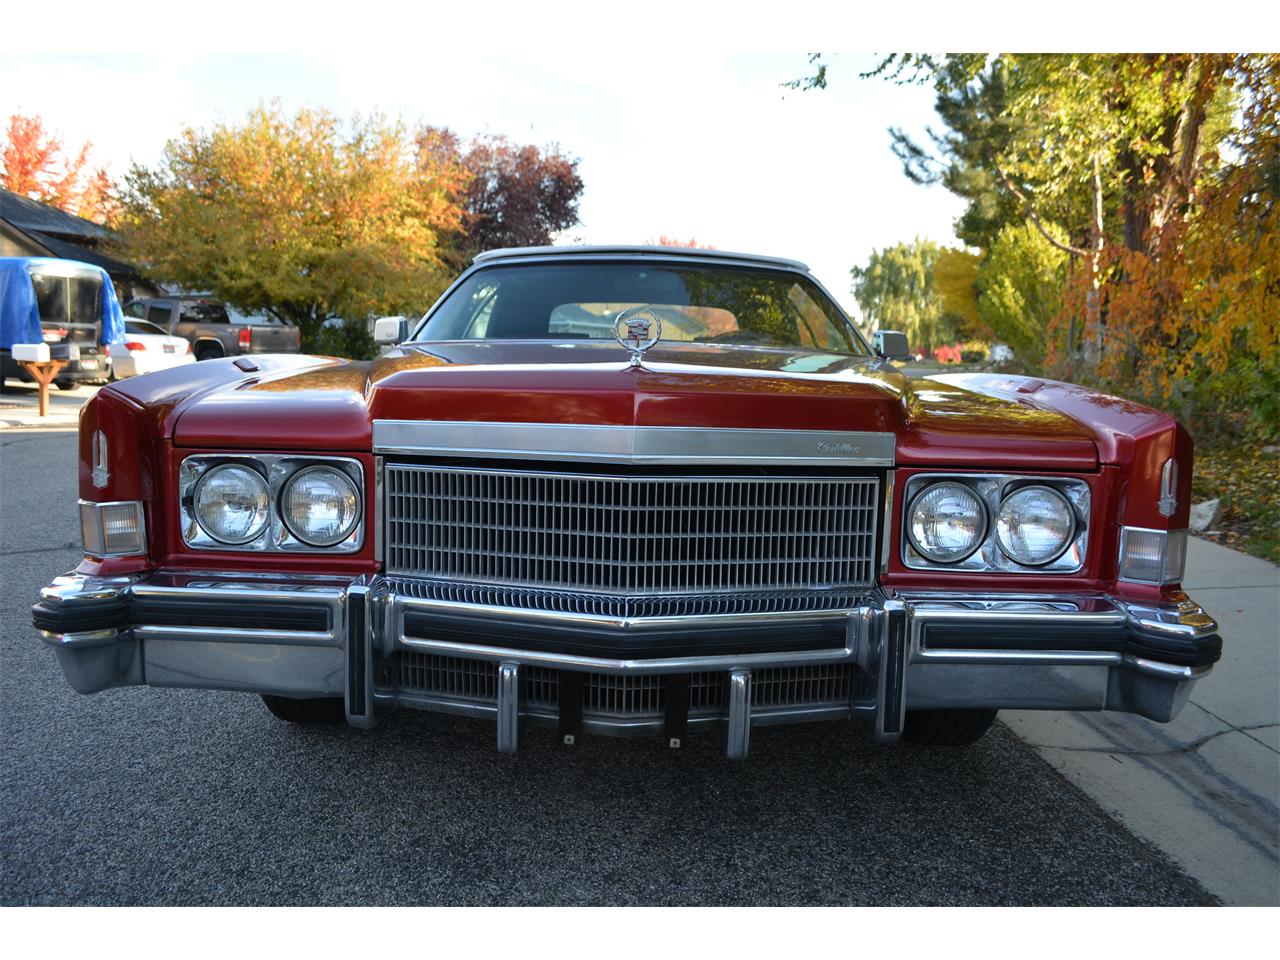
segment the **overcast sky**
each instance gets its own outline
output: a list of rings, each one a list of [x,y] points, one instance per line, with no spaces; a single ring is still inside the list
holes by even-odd
[[[917,132],[936,121],[931,90],[857,77],[876,57],[853,54],[834,58],[828,90],[803,93],[783,90],[779,84],[808,70],[805,54],[644,56],[557,56],[481,53],[334,57],[290,54],[170,54],[162,44],[144,55],[0,57],[0,114],[39,114],[71,143],[92,141],[94,158],[118,177],[132,162],[155,164],[166,141],[184,126],[237,119],[262,99],[280,98],[287,110],[303,105],[327,107],[343,115],[375,109],[468,134],[490,132],[541,145],[553,142],[582,162],[581,224],[560,239],[593,243],[640,243],[665,234],[733,250],[773,254],[803,260],[847,309],[853,309],[849,271],[875,248],[920,236],[950,244],[960,203],[943,189],[911,184],[890,152],[887,126],[900,125]]]

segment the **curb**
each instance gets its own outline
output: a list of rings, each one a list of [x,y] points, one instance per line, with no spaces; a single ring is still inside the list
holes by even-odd
[[[79,420],[78,416],[52,415],[43,418],[36,416],[30,418],[16,419],[0,418],[0,430],[30,428],[52,428],[77,427]]]

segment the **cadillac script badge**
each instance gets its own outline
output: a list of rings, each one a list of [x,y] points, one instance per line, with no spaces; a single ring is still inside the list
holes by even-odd
[[[614,324],[615,337],[622,346],[631,352],[631,367],[639,367],[643,354],[657,343],[661,336],[661,320],[652,309],[643,306],[630,308],[619,313]]]

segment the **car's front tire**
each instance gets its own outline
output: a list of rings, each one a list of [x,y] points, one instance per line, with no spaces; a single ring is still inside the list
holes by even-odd
[[[262,700],[273,716],[288,722],[302,724],[333,724],[345,722],[345,707],[343,698],[296,699],[271,695],[262,695]]]
[[[926,746],[967,746],[977,741],[987,732],[997,715],[997,710],[959,709],[907,711],[902,736],[905,742]]]

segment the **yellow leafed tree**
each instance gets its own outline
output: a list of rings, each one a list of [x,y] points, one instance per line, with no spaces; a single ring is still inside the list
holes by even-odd
[[[401,123],[375,115],[346,124],[327,111],[303,109],[287,117],[278,104],[253,110],[243,123],[185,130],[168,144],[156,169],[134,166],[125,179],[120,227],[125,255],[157,280],[211,293],[243,309],[265,311],[300,326],[305,348],[311,348],[327,318],[423,313],[448,279],[441,253],[446,238],[462,229],[463,213],[458,197],[468,178],[458,158],[430,149],[430,138],[413,138]]]

